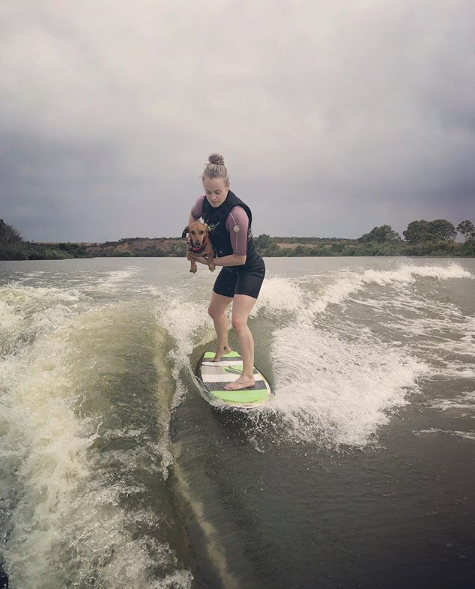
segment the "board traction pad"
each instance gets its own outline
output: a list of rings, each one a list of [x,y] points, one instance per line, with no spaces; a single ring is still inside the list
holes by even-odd
[[[212,397],[216,398],[225,402],[249,404],[265,400],[269,395],[269,391],[264,380],[256,380],[254,387],[240,390],[228,391],[223,387],[228,383],[216,382],[203,382],[204,385]],[[238,375],[242,370],[242,358],[238,352],[233,351],[223,356],[217,366],[225,366],[225,371],[232,374],[234,373]],[[207,361],[215,357],[215,352],[205,352],[203,359],[204,365],[210,365]],[[253,373],[262,377],[262,375],[255,368]]]

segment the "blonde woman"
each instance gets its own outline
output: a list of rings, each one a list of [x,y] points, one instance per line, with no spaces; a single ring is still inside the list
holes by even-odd
[[[231,351],[228,341],[228,323],[225,310],[232,301],[232,324],[237,336],[243,362],[243,371],[237,380],[226,385],[227,390],[238,390],[254,386],[254,340],[247,323],[249,315],[257,299],[265,274],[264,261],[255,249],[251,232],[252,216],[251,209],[231,191],[229,177],[223,158],[220,154],[211,154],[202,174],[202,181],[205,194],[197,200],[191,211],[189,225],[200,218],[208,225],[209,234],[215,253],[214,264],[222,268],[215,282],[208,311],[213,320],[217,335],[217,350],[213,361],[219,361],[223,355]],[[196,257],[196,262],[207,263],[203,257]]]

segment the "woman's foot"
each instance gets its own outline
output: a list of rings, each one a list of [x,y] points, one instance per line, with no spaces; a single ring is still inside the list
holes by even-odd
[[[220,361],[222,356],[228,354],[232,351],[228,344],[224,346],[219,346],[214,358],[210,361],[216,362]]]
[[[227,384],[224,388],[227,390],[239,390],[255,386],[255,381],[254,377],[249,378],[242,376],[235,381]]]

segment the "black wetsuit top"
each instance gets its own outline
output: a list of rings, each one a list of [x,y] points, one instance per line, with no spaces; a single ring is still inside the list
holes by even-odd
[[[226,221],[230,212],[235,206],[239,206],[243,208],[249,218],[249,222],[247,242],[247,255],[245,264],[237,266],[226,267],[226,270],[237,272],[245,271],[251,268],[259,261],[260,257],[254,245],[251,228],[252,220],[252,213],[249,207],[231,191],[229,190],[225,201],[218,208],[213,208],[205,197],[203,202],[202,215],[203,220],[207,224],[211,241],[218,257],[221,257],[233,254],[233,250],[229,232],[226,227]]]

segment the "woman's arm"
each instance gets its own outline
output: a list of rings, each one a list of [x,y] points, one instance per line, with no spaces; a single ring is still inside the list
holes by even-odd
[[[213,258],[213,262],[218,266],[236,266],[245,264],[247,256],[245,255],[240,255],[233,254],[217,258]]]
[[[190,213],[188,223],[188,227],[193,223],[199,219],[201,217],[202,211],[203,202],[205,197],[201,195],[197,200]]]
[[[213,261],[216,266],[236,266],[243,265],[246,261],[247,255],[236,255],[232,254],[230,255],[217,258],[213,258]],[[197,257],[193,257],[195,261],[204,264],[208,264],[207,259],[201,256]]]

